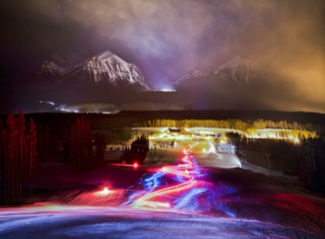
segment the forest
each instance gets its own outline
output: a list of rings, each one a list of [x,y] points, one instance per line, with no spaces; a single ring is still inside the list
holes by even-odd
[[[36,127],[34,122],[31,118],[27,123],[22,112],[22,110],[16,118],[13,114],[9,114],[6,123],[6,127],[0,124],[1,135],[0,138],[0,167],[1,189],[0,203],[5,203],[21,201],[25,198],[30,196],[31,188],[31,181],[33,166],[37,158],[37,146]]]
[[[82,174],[102,167],[105,163],[105,149],[107,144],[131,140],[131,127],[208,127],[234,129],[246,132],[251,132],[257,129],[275,128],[280,129],[292,129],[302,140],[298,145],[291,142],[263,139],[248,139],[241,136],[229,135],[229,137],[237,147],[237,154],[249,162],[273,170],[283,170],[286,174],[298,175],[307,188],[318,192],[325,193],[324,156],[325,147],[324,142],[324,128],[325,116],[321,114],[298,113],[294,115],[282,112],[268,113],[263,119],[259,113],[245,113],[243,118],[237,117],[239,112],[226,112],[226,117],[217,117],[223,112],[182,112],[167,112],[163,111],[155,112],[122,112],[112,115],[95,114],[51,113],[30,114],[24,115],[21,110],[18,115],[9,114],[0,118],[0,175],[1,181],[0,204],[11,204],[20,203],[29,197],[31,189],[31,180],[35,166],[39,163],[57,162],[69,165],[76,174]],[[133,141],[130,148],[125,148],[124,160],[132,163],[129,159],[136,156],[141,164],[148,152],[148,140],[144,135]],[[293,120],[292,115],[298,116],[297,120]],[[202,118],[202,115],[206,117],[211,116],[211,118]]]
[[[236,147],[236,154],[242,159],[252,164],[257,165],[270,170],[281,172],[287,175],[297,176],[307,189],[324,194],[325,194],[325,141],[320,138],[313,138],[303,139],[298,143],[293,143],[289,141],[274,139],[254,139],[244,138],[237,134],[232,133],[228,133],[227,136]]]

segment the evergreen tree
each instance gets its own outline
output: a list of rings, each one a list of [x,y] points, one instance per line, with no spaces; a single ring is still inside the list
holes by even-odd
[[[30,194],[30,190],[33,162],[36,158],[37,153],[36,148],[36,127],[32,119],[31,120],[28,126],[28,130],[26,130],[26,122],[22,111],[21,109],[17,118],[14,117],[13,113],[10,113],[6,122],[6,127],[2,127],[1,138],[0,140],[1,144],[1,153],[0,151],[1,158],[0,162],[1,168],[0,167],[1,186],[3,194],[1,196],[1,204],[8,204],[25,201]]]
[[[104,135],[100,134],[96,134],[95,139],[95,167],[99,167],[103,165],[104,163],[105,153],[106,145],[106,141]]]
[[[89,122],[84,120],[83,118],[79,118],[81,119],[77,119],[76,123],[72,126],[70,136],[70,148],[72,164],[74,168],[77,172],[82,172],[86,171],[91,168],[92,152],[92,141],[91,128]]]

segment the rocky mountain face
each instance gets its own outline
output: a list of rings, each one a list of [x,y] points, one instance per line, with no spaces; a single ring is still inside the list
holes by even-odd
[[[220,65],[214,69],[209,71],[196,68],[186,73],[181,77],[174,82],[175,85],[178,86],[184,85],[194,81],[197,79],[202,82],[202,78],[214,78],[215,84],[218,81],[226,81],[230,82],[235,83],[240,86],[247,86],[264,82],[264,83],[272,81],[272,77],[268,73],[264,66],[258,63],[240,56],[237,56],[232,59],[224,64]]]
[[[13,85],[11,90],[17,92],[15,100],[17,105],[23,105],[32,106],[37,109],[41,106],[51,106],[51,110],[58,105],[67,105],[90,104],[104,103],[115,104],[127,104],[135,102],[138,99],[141,92],[151,91],[151,87],[147,82],[140,69],[135,65],[127,62],[108,50],[95,55],[88,55],[76,54],[67,56],[55,55],[42,62],[39,70],[28,79],[26,79],[26,83],[18,87]],[[54,102],[55,106],[51,104],[45,102]]]
[[[118,88],[122,85],[130,88],[135,87],[140,90],[148,90],[151,88],[145,80],[143,75],[136,65],[128,63],[116,55],[109,51],[106,51],[91,57],[75,56],[64,57],[56,55],[45,61],[43,61],[41,68],[36,74],[36,78],[42,79],[43,83],[47,78],[48,82],[54,82],[57,84],[73,86],[86,85],[91,85],[92,87],[96,85],[105,85],[112,88]]]
[[[87,56],[79,55],[65,56],[55,55],[43,62],[38,72],[33,76],[31,80],[20,89],[12,85],[12,100],[15,105],[24,106],[32,111],[39,110],[39,106],[46,107],[45,110],[64,109],[70,109],[72,105],[78,108],[88,108],[89,104],[93,112],[102,111],[108,105],[115,110],[129,109],[133,110],[182,109],[275,109],[272,107],[289,101],[290,85],[286,85],[274,75],[270,69],[258,63],[242,57],[236,57],[229,61],[216,67],[209,71],[196,68],[188,72],[174,82],[175,92],[166,92],[152,91],[139,68],[135,65],[127,62],[108,50],[97,55]]]
[[[193,68],[195,69],[189,71],[189,72],[186,73],[175,81],[175,83],[176,85],[181,84],[185,81],[188,80],[196,78],[198,78],[206,76],[210,73],[197,68]]]
[[[197,69],[184,75],[183,77],[175,81],[174,86],[179,95],[187,96],[187,105],[193,105],[199,108],[214,108],[218,109],[237,108],[263,108],[271,106],[271,98],[282,88],[277,83],[274,76],[270,74],[268,69],[261,64],[239,56],[237,56],[229,61],[209,71],[204,71]]]
[[[226,63],[221,65],[214,70],[212,74],[219,79],[226,80],[231,80],[235,82],[239,85],[250,85],[259,84],[263,81],[265,83],[271,81],[271,76],[267,72],[264,66],[258,63],[240,56],[236,56],[235,58]]]
[[[83,66],[81,71],[87,74],[90,80],[96,83],[104,82],[108,82],[116,85],[121,81],[131,85],[135,85],[137,84],[143,86],[143,88],[149,90],[150,88],[149,84],[145,80],[143,75],[137,66],[126,62],[119,57],[115,55],[108,51],[106,51],[87,60]]]
[[[86,57],[82,55],[79,55],[75,54],[67,56],[63,56],[56,54],[55,54],[48,59],[43,61],[41,67],[36,74],[37,77],[42,78],[58,78],[62,77],[79,68],[83,66],[81,65],[86,61]]]

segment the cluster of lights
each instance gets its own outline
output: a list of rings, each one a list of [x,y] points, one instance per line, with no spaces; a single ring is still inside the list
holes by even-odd
[[[257,130],[257,132],[249,133],[251,134],[246,135],[248,138],[265,139],[265,138],[283,140],[287,140],[291,141],[295,143],[299,143],[300,142],[300,138],[297,136],[293,134],[293,130],[288,129],[284,130],[276,129],[269,129],[263,130],[265,129],[259,129],[261,130]],[[285,135],[281,135],[282,132]]]
[[[265,137],[253,135],[254,136],[249,136],[248,138],[260,139],[264,139],[266,138],[271,139],[286,140],[291,141],[295,143],[299,143],[300,141],[299,137],[291,135],[285,136],[278,136],[268,135]]]
[[[195,135],[189,134],[184,135],[182,134],[170,134],[165,132],[158,134],[149,136],[150,141],[157,141],[155,142],[159,144],[159,142],[162,143],[170,142],[171,140],[174,141],[174,145],[185,146],[185,147],[189,146],[191,142],[196,141],[192,146],[193,147],[197,149],[195,150],[193,149],[194,151],[206,154],[212,153],[216,152],[214,144],[214,141],[212,136]],[[227,143],[227,140],[224,136],[220,142],[219,143],[223,144]],[[205,146],[199,145],[203,142],[209,143],[207,144],[209,145]],[[185,145],[183,144],[181,143],[185,143]]]
[[[258,138],[262,139],[266,138],[284,140],[289,140],[295,143],[299,143],[300,142],[300,138],[299,137],[294,135],[293,130],[285,129],[287,130],[279,129],[258,129],[260,130],[256,130],[256,132],[246,133],[242,131],[237,131],[241,134],[244,135],[249,138]],[[187,134],[171,134],[166,132],[162,132],[159,134],[150,136],[149,139],[154,140],[172,140],[184,141],[196,139],[202,139],[210,141],[214,139],[213,138],[210,134],[209,136],[210,131],[200,131],[199,135]],[[219,142],[221,144],[225,144],[228,142],[227,138],[223,135]],[[281,133],[285,133],[282,136]],[[184,129],[187,131],[189,130]]]

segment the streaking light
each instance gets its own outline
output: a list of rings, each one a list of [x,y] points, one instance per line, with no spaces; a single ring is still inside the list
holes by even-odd
[[[194,162],[193,163],[194,158],[185,150],[184,151],[185,155],[182,159],[183,163],[176,166],[165,166],[160,169],[153,175],[147,178],[143,181],[145,188],[152,190],[141,193],[137,193],[131,206],[138,209],[150,209],[163,210],[176,208],[178,209],[191,202],[193,198],[198,194],[206,191],[206,189],[199,184],[195,177],[200,174],[200,173]],[[161,186],[160,180],[164,176],[170,178],[177,182],[177,183],[170,186]]]

